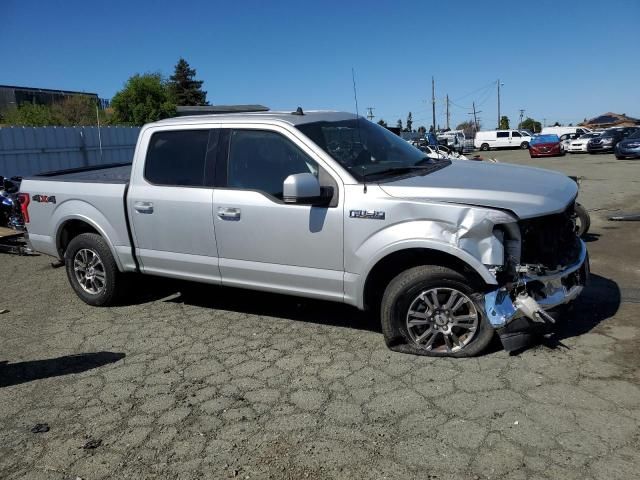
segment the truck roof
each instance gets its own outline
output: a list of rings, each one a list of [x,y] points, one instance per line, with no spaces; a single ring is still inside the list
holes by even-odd
[[[248,122],[262,121],[283,122],[293,126],[309,123],[324,121],[336,121],[347,120],[356,118],[355,114],[347,112],[312,110],[299,114],[294,111],[278,111],[256,112],[231,113],[204,115],[183,116],[165,119],[149,124],[161,126],[172,125],[176,125],[212,123],[225,123]]]

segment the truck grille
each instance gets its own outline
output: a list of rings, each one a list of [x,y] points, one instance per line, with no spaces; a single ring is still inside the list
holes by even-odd
[[[525,220],[519,222],[522,240],[521,264],[541,264],[551,270],[569,265],[577,261],[580,251],[580,245],[575,231],[574,210],[573,201],[564,212]]]

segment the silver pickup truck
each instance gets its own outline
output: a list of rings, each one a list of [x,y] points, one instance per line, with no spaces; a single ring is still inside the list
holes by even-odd
[[[527,167],[458,160],[434,160],[385,129],[350,113],[309,111],[262,112],[178,117],[143,126],[131,164],[46,174],[22,180],[23,210],[32,249],[64,260],[70,285],[84,302],[97,306],[112,305],[126,288],[127,273],[132,272],[337,301],[379,313],[386,344],[397,351],[436,356],[471,356],[483,351],[497,331],[507,351],[525,347],[536,328],[554,321],[548,311],[575,300],[589,276],[586,246],[575,234],[574,211],[577,184],[560,173]]]

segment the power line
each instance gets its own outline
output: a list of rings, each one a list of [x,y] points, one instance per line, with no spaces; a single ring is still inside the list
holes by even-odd
[[[488,84],[475,90],[464,95],[456,99],[459,101],[479,91],[484,90],[488,90],[492,88],[495,84],[495,81],[493,81]]]

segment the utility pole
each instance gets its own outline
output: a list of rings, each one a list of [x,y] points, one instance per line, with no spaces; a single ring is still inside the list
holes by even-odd
[[[501,84],[499,78],[497,81],[497,106],[498,118],[497,129],[500,129],[501,113],[500,89]]]
[[[474,124],[476,132],[479,130],[478,120],[477,118],[477,114],[481,113],[483,111],[476,111],[475,104],[475,102],[472,103],[473,107],[473,112]]]
[[[435,108],[436,101],[435,98],[435,83],[433,75],[432,77],[432,125],[433,133],[437,132],[436,131]]]
[[[546,118],[543,118],[543,127],[546,127]]]
[[[523,128],[521,127],[523,120],[523,118],[525,110],[524,109],[520,109],[519,112],[520,112],[519,123],[518,128]]]
[[[447,130],[450,130],[450,121],[449,98],[447,93],[446,98],[446,126]]]
[[[373,121],[373,120],[375,117],[373,113],[374,107],[367,107],[368,112],[367,113],[367,117],[369,121]]]

